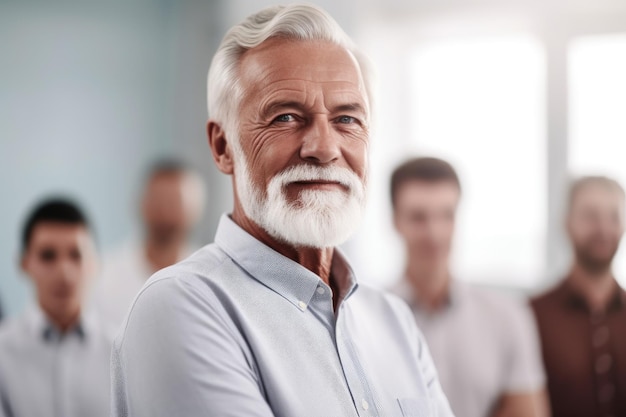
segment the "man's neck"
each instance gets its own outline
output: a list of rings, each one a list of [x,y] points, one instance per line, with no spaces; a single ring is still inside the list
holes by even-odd
[[[49,310],[42,306],[42,310],[43,310],[47,318],[54,327],[62,334],[66,333],[77,325],[80,319],[80,309],[74,311],[70,311],[56,312]]]
[[[592,312],[605,312],[607,306],[615,290],[615,283],[612,272],[610,267],[600,271],[590,271],[582,266],[577,261],[572,268],[568,280],[571,285],[582,294]]]
[[[450,286],[450,274],[447,266],[443,266],[434,270],[426,271],[418,265],[413,264],[410,262],[407,266],[406,273],[406,278],[412,287],[416,301],[428,311],[435,311],[443,307],[449,298]]]
[[[332,287],[330,280],[331,269],[334,251],[332,247],[323,249],[306,247],[296,247],[279,241],[268,234],[267,232],[252,221],[244,214],[242,209],[236,206],[231,217],[234,222],[255,238],[264,244],[270,247],[282,255],[300,264],[317,275],[328,285]]]
[[[182,239],[178,239],[167,244],[163,244],[154,241],[147,237],[144,244],[144,254],[152,271],[157,271],[178,262],[184,255],[185,247],[185,241]]]

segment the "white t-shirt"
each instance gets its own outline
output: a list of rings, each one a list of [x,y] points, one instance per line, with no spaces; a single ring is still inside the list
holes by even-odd
[[[519,300],[496,292],[456,281],[452,281],[449,304],[433,314],[419,307],[408,283],[404,281],[392,290],[410,305],[419,328],[424,334],[438,372],[441,384],[455,414],[464,417],[485,417],[490,414],[503,394],[529,393],[539,390],[545,385],[545,377],[542,363],[537,329],[528,306]]]

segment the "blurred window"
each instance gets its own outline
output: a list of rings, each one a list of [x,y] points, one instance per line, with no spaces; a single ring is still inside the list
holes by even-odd
[[[545,99],[545,59],[543,45],[533,37],[523,35],[440,41],[423,44],[415,49],[412,61],[412,151],[418,155],[434,155],[450,161],[459,171],[463,188],[463,198],[459,214],[455,255],[453,267],[459,278],[489,284],[529,288],[541,280],[545,269],[545,237],[547,210]]]
[[[601,174],[613,177],[626,187],[626,34],[611,34],[579,37],[571,42],[568,53],[569,65],[569,129],[570,133],[569,156],[569,168],[574,175]],[[618,255],[615,269],[617,278],[626,286],[626,263],[625,248],[622,244],[621,254]]]

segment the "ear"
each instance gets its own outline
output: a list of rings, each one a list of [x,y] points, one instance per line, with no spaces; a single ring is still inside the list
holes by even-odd
[[[224,174],[231,175],[234,173],[234,161],[232,149],[227,140],[226,135],[222,127],[216,122],[210,119],[207,124],[207,133],[209,145],[211,149],[213,158],[218,169]]]

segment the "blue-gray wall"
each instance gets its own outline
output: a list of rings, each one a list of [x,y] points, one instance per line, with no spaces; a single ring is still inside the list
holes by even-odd
[[[83,203],[94,224],[101,249],[106,250],[136,231],[136,195],[143,170],[154,157],[172,154],[187,158],[205,174],[210,191],[207,215],[196,236],[199,243],[210,239],[219,213],[229,206],[227,182],[212,169],[204,132],[206,115],[205,94],[205,76],[209,60],[223,30],[220,26],[220,3],[208,1],[186,2],[144,0],[97,2],[2,1],[0,6],[0,236],[0,296],[5,312],[13,314],[21,310],[30,296],[28,283],[17,268],[20,227],[27,212],[40,197],[56,193],[73,196]]]

